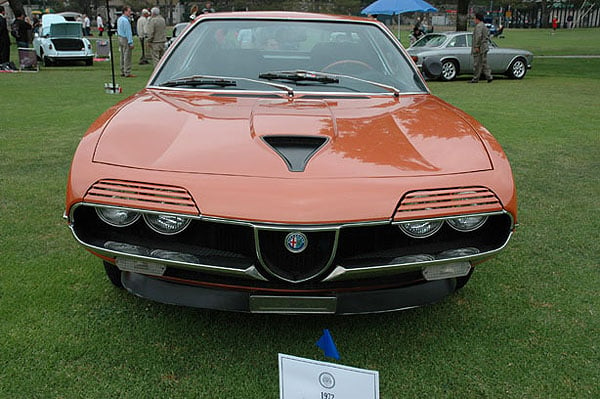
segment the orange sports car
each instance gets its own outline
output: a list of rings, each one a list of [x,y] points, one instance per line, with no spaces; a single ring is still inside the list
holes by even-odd
[[[283,12],[255,13],[217,13],[200,16],[171,45],[144,89],[106,111],[88,130],[75,154],[68,183],[65,214],[76,241],[102,260],[110,282],[139,296],[166,303],[213,309],[263,313],[326,313],[347,314],[398,310],[436,302],[465,285],[475,266],[505,248],[515,227],[517,214],[516,192],[509,162],[498,142],[474,118],[429,93],[423,77],[393,34],[380,22],[359,18]],[[439,64],[426,67],[424,73],[439,75]]]

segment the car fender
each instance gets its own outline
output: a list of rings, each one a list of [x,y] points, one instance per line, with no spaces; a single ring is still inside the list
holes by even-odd
[[[524,60],[527,66],[527,70],[531,68],[531,63],[530,63],[525,55],[516,55],[512,57],[507,64],[504,69],[504,72],[508,72],[509,69],[513,62],[519,58]]]
[[[440,58],[440,63],[442,63],[442,64],[447,61],[452,61],[456,64],[457,68],[457,75],[460,74],[462,69],[461,66],[460,60],[456,57],[452,55],[447,56],[441,57]]]

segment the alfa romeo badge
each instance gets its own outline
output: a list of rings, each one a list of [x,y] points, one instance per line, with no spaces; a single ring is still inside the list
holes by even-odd
[[[286,236],[285,241],[285,246],[290,252],[295,253],[299,253],[305,250],[308,244],[308,240],[306,235],[300,232],[291,232]]]

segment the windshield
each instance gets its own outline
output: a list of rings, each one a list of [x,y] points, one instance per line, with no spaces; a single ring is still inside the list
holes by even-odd
[[[78,38],[83,36],[82,28],[82,24],[77,22],[65,22],[63,23],[53,23],[49,28],[49,35],[53,37],[73,37]]]
[[[434,34],[428,34],[420,39],[414,43],[411,47],[440,47],[444,43],[446,39],[446,35]]]
[[[373,24],[299,21],[206,19],[195,25],[177,45],[150,84],[153,86],[181,87],[199,89],[210,87],[211,78],[227,78],[228,85],[213,79],[220,90],[255,90],[272,91],[281,90],[281,85],[292,86],[294,91],[390,93],[383,85],[390,86],[401,92],[425,92],[426,88],[418,74],[392,40],[380,28]],[[297,74],[298,71],[313,71],[334,76],[336,78],[298,79],[304,72],[290,79],[290,72]]]

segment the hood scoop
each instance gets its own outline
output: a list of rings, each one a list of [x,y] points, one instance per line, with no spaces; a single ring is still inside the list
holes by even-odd
[[[303,172],[312,156],[328,141],[328,138],[316,136],[263,136],[262,138],[285,162],[290,172]]]

